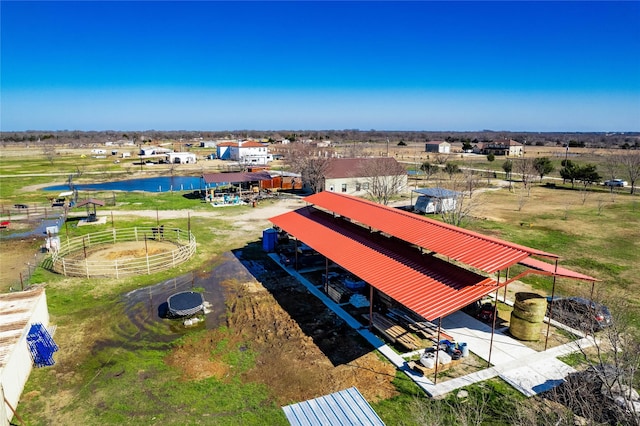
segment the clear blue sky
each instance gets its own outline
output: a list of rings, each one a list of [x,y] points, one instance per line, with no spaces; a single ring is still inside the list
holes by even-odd
[[[298,129],[456,130],[569,131],[640,131],[640,2],[245,2],[14,2],[1,1],[1,81],[0,130],[257,130]]]

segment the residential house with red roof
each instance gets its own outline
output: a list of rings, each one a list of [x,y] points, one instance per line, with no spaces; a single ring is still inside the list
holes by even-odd
[[[365,195],[371,191],[373,185],[381,185],[390,184],[396,187],[394,192],[403,192],[407,187],[407,172],[393,157],[373,157],[369,158],[331,158],[324,174],[324,190],[359,196]]]

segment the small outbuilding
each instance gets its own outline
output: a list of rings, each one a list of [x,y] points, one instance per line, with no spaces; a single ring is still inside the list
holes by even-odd
[[[196,154],[188,152],[172,152],[167,154],[167,162],[173,164],[195,164],[197,160],[196,159]]]
[[[322,426],[357,425],[384,426],[384,423],[358,390],[357,388],[353,387],[344,390],[310,400],[282,407],[289,423],[293,426]]]
[[[430,141],[425,143],[425,152],[432,153],[440,153],[449,154],[451,151],[451,144],[445,141]]]
[[[34,364],[28,338],[33,325],[39,324],[46,329],[49,325],[49,315],[44,287],[32,290],[0,294],[0,345],[0,425],[10,424],[14,412]]]
[[[420,189],[414,189],[412,192],[419,194],[413,209],[415,212],[426,213],[441,213],[455,210],[458,198],[462,195],[462,193],[442,188],[422,188]]]
[[[90,223],[97,221],[97,215],[96,206],[100,206],[103,207],[106,202],[91,198],[78,203],[75,207],[81,207],[86,206],[87,212],[87,217],[86,222]]]

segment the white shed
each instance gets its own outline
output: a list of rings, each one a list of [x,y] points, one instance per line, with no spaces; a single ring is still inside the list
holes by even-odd
[[[451,144],[445,141],[430,141],[425,143],[425,152],[442,153],[449,154],[451,151]]]
[[[186,164],[196,164],[196,154],[188,152],[172,152],[167,154],[167,158],[169,163]]]
[[[44,287],[32,290],[0,294],[0,341],[0,393],[4,394],[4,403],[0,402],[0,426],[9,425],[25,385],[33,366],[33,362],[27,341],[27,336],[32,325],[38,323],[48,328],[49,322],[49,316]]]

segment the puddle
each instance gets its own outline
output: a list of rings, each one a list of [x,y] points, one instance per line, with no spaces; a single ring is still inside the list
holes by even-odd
[[[57,226],[61,230],[63,223],[62,217],[57,218],[43,219],[36,225],[30,225],[28,231],[18,232],[11,232],[11,230],[5,230],[0,233],[0,240],[11,239],[19,239],[31,237],[46,237],[46,230],[48,227]]]
[[[249,280],[254,279],[244,266],[230,253],[224,253],[221,260],[217,258],[216,265],[211,271],[203,272],[193,272],[147,287],[132,291],[124,295],[126,305],[125,309],[130,320],[141,330],[146,330],[150,329],[148,322],[161,323],[166,324],[171,332],[175,334],[183,334],[198,327],[213,329],[218,327],[226,322],[225,290],[221,285],[223,281],[232,279]],[[173,294],[194,289],[202,290],[206,312],[204,324],[188,327],[183,326],[183,320],[166,318],[167,300]]]

